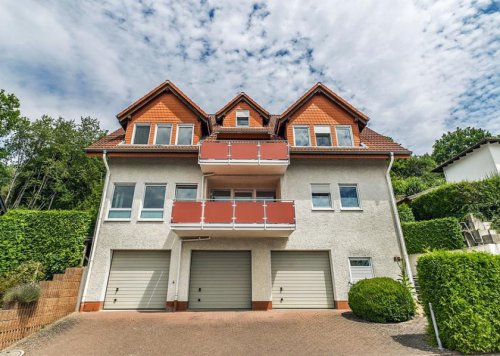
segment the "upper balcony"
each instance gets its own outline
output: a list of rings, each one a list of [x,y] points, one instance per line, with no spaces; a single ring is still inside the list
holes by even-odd
[[[171,227],[180,237],[193,236],[240,237],[288,237],[295,229],[295,206],[293,201],[239,201],[235,200],[223,201],[206,200],[208,201],[174,201],[171,218]]]
[[[221,141],[209,142],[204,142],[200,143],[199,158],[199,163],[203,173],[230,174],[236,171],[240,174],[283,174],[286,170],[289,164],[289,148],[286,142],[247,141],[229,142]]]

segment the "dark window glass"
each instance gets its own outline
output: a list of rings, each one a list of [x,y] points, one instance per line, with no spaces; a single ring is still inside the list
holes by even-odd
[[[149,142],[150,126],[148,125],[136,125],[135,128],[135,134],[133,143],[136,144],[148,144]]]

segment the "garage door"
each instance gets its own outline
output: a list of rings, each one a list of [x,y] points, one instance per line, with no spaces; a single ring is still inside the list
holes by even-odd
[[[251,253],[248,251],[192,251],[191,264],[189,295],[189,309],[247,309],[251,308]]]
[[[272,253],[272,287],[273,303],[272,307],[276,309],[283,308],[333,308],[334,304],[332,282],[330,266],[330,261],[328,252],[300,252],[276,251]]]
[[[170,251],[115,251],[113,254],[109,278],[104,306],[105,309],[164,309],[166,305],[169,269],[170,263]]]

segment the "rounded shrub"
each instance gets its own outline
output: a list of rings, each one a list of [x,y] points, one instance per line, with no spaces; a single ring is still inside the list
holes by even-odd
[[[4,303],[12,303],[17,302],[23,304],[29,304],[35,302],[40,298],[41,294],[41,287],[37,284],[22,284],[11,289],[6,292],[3,299]]]
[[[349,305],[354,314],[364,320],[381,323],[390,322],[400,322],[409,320],[415,315],[415,304],[412,296],[409,290],[401,283],[390,278],[382,277],[362,280],[353,285],[350,290],[348,296]]]

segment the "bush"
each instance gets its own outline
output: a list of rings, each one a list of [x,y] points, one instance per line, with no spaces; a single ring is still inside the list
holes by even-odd
[[[417,273],[420,287],[420,291],[430,326],[432,324],[427,303],[431,302],[436,318],[441,340],[445,347],[465,353],[494,352],[500,352],[500,255],[492,255],[487,253],[469,252],[454,252],[438,251],[421,256],[417,262]]]
[[[22,263],[13,270],[4,274],[0,276],[0,294],[13,287],[20,284],[30,283],[34,283],[39,281],[43,279],[45,275],[43,265],[39,262],[31,261],[27,261]]]
[[[35,302],[40,298],[41,294],[41,287],[37,284],[22,284],[11,289],[6,292],[3,298],[4,303],[10,303],[17,302],[23,304],[29,304]]]
[[[446,217],[454,217],[460,220],[469,213],[480,216],[489,220],[500,210],[500,176],[494,176],[494,177],[474,182],[462,182],[450,184],[446,184],[432,191],[417,198],[412,202],[411,207],[417,220],[427,220]]]
[[[415,315],[415,304],[412,296],[410,290],[401,283],[390,278],[382,277],[362,280],[353,285],[350,290],[348,296],[349,305],[354,314],[359,317],[366,320],[379,323],[390,322],[400,322],[409,320]]]
[[[415,219],[412,211],[410,207],[406,204],[400,204],[398,207],[398,211],[399,217],[401,222],[413,222]]]
[[[408,254],[423,253],[429,250],[434,250],[438,249],[451,250],[458,249],[466,247],[459,223],[455,218],[434,219],[434,220],[411,222],[402,222],[402,227]]]
[[[91,219],[87,212],[75,211],[34,211],[12,210],[0,218],[0,275],[10,271],[19,266],[22,262],[32,260],[41,262],[46,268],[47,277],[57,273],[61,273],[68,267],[77,266],[81,260],[85,238],[88,236]]]

